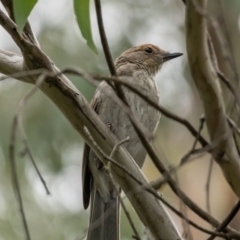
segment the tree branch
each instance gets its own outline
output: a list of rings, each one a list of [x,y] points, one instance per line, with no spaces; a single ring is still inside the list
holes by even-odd
[[[217,139],[221,139],[220,140],[215,148],[212,152],[214,158],[221,168],[227,181],[236,195],[240,198],[240,190],[239,186],[240,178],[240,161],[230,128],[229,127],[227,121],[219,83],[217,74],[212,64],[208,49],[207,40],[207,31],[206,16],[201,12],[206,12],[206,8],[207,0],[188,0],[187,3],[186,13],[187,43],[187,50],[191,73],[203,102],[206,121],[210,137],[212,141],[217,142]],[[199,7],[201,7],[201,11],[198,11]]]

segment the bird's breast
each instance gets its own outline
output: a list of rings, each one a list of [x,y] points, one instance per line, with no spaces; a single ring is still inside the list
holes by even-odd
[[[98,113],[103,122],[109,125],[111,129],[120,141],[128,137],[131,139],[128,142],[124,143],[124,146],[135,160],[141,168],[146,155],[146,152],[131,123],[128,116],[124,110],[112,99],[107,96],[106,92],[101,91],[96,93],[100,96],[101,100],[101,106]],[[159,112],[148,104],[147,102],[127,88],[123,86],[122,88],[126,99],[134,117],[148,132],[147,136],[152,136],[154,133],[158,124],[160,116]],[[157,103],[159,100],[159,95],[157,87],[152,79],[150,79],[147,82],[139,77],[132,79],[131,84],[149,98]],[[112,87],[108,86],[106,82],[101,83],[103,90],[108,92],[113,93]]]

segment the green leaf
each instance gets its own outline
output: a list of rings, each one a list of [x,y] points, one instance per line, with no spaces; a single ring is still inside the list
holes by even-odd
[[[27,21],[27,19],[30,13],[37,2],[37,0],[13,0],[13,4],[15,19],[17,25],[20,32],[22,32],[23,29]]]
[[[96,53],[98,53],[97,49],[92,38],[91,26],[90,17],[90,10],[89,1],[91,0],[74,0],[74,8],[77,19],[78,25],[82,34],[82,35],[86,40],[89,47]]]

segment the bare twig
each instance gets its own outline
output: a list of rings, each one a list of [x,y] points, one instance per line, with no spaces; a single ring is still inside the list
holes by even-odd
[[[189,225],[182,217],[181,220],[183,231],[182,235],[185,240],[193,240],[193,238],[190,226]],[[180,213],[181,211],[184,215],[185,216],[188,218],[187,213],[187,208],[185,204],[180,200]]]
[[[236,88],[234,88],[230,82],[222,72],[218,69],[217,70],[217,74],[219,78],[226,86],[233,95],[235,99],[238,106],[239,109],[240,107],[240,98],[238,92],[237,93]]]
[[[115,181],[111,172],[111,162],[108,162],[108,164],[106,168],[105,168],[107,171],[113,185],[115,189],[115,191],[117,194],[118,200],[119,200],[125,214],[130,224],[135,235],[135,239],[140,240],[141,240],[140,235],[139,235],[134,223],[125,205],[123,200],[122,200],[120,192],[118,186],[117,186]]]
[[[131,217],[130,214],[127,209],[125,205],[123,200],[122,200],[120,192],[116,184],[112,174],[111,171],[111,162],[108,162],[108,166],[107,164],[106,169],[108,173],[116,192],[121,205],[130,224],[132,228],[135,235],[135,239],[140,240],[141,240],[140,235],[139,235],[137,230]],[[110,157],[111,159],[114,154],[114,153],[118,147],[124,143],[129,141],[130,138],[128,136],[127,138],[121,141],[116,145],[115,146],[112,151],[110,155]]]
[[[7,75],[5,76],[0,77],[0,81],[6,80],[10,78],[12,78],[21,79],[21,78],[33,76],[43,74],[51,76],[53,76],[53,74],[49,71],[48,71],[45,69],[36,69],[32,70],[29,70],[16,73]],[[56,77],[56,74],[55,75]]]
[[[192,147],[188,154],[184,157],[182,159],[180,163],[181,165],[185,163],[187,160],[188,162],[189,157],[193,154],[195,149],[200,135],[204,125],[205,119],[206,118],[202,117],[200,119],[200,124],[199,129],[197,133],[197,135],[195,139]]]
[[[231,119],[228,115],[227,118],[227,120],[229,124],[238,135],[240,136],[240,130],[237,125],[234,121],[235,120]]]
[[[198,132],[196,138],[192,147],[192,150],[194,150],[196,146],[202,130],[204,126],[205,121],[205,117],[203,116],[201,116],[200,119],[200,123]]]
[[[114,154],[118,147],[122,145],[124,143],[128,142],[130,138],[128,137],[124,139],[114,146],[114,147],[110,155],[110,158],[112,158]]]
[[[10,159],[11,172],[13,187],[17,201],[19,207],[20,215],[22,219],[23,226],[26,237],[27,240],[31,240],[30,234],[27,221],[26,218],[23,204],[20,187],[19,185],[17,172],[15,160],[15,144],[16,138],[17,122],[17,118],[14,118],[14,120],[12,126],[10,143],[9,147]]]
[[[227,216],[218,227],[217,226],[216,232],[220,232],[223,231],[232,220],[238,212],[240,208],[240,202],[239,200]],[[214,236],[212,236],[206,240],[214,240],[216,236],[212,235]]]
[[[20,187],[18,181],[17,172],[15,164],[15,148],[16,134],[18,126],[19,121],[19,117],[21,113],[23,107],[28,98],[36,91],[45,78],[45,75],[41,75],[41,76],[34,87],[33,87],[23,99],[20,103],[19,106],[18,112],[15,114],[11,131],[11,137],[9,146],[10,158],[12,175],[13,183],[13,187],[15,191],[18,203],[23,224],[26,237],[27,240],[31,239],[25,214],[21,195]]]
[[[221,17],[221,25],[219,26],[222,26],[225,32],[225,36],[226,42],[223,47],[226,49],[226,53],[228,54],[228,58],[229,66],[232,68],[234,75],[235,86],[238,87],[239,87],[239,79],[238,68],[236,62],[236,60],[234,56],[234,52],[231,39],[230,36],[227,26],[225,16],[223,10],[222,2],[220,1],[218,1],[219,5],[219,8],[221,12],[222,13],[218,15]]]
[[[142,182],[135,177],[130,171],[123,166],[117,162],[112,158],[107,156],[97,144],[94,140],[86,126],[84,126],[84,130],[86,134],[90,141],[94,144],[96,148],[99,152],[104,158],[105,159],[108,161],[109,161],[117,167],[127,174],[134,180],[141,185],[142,185]]]
[[[29,146],[26,135],[23,125],[22,120],[22,112],[24,107],[31,96],[37,91],[39,87],[45,79],[47,75],[45,74],[41,74],[38,79],[36,83],[32,89],[31,89],[21,101],[19,104],[19,108],[18,111],[15,116],[17,123],[17,127],[19,127],[20,133],[24,147],[29,156],[32,163],[41,181],[45,189],[47,194],[50,194],[50,192],[46,184],[46,183],[41,174],[34,159]],[[34,72],[31,73],[35,74]]]
[[[153,190],[149,188],[145,187],[145,190],[149,192],[153,195],[160,200],[170,209],[177,215],[183,219],[188,223],[197,229],[205,233],[216,236],[221,237],[227,239],[229,238],[229,235],[223,234],[219,234],[218,236],[218,233],[205,229],[195,223],[186,217],[183,213],[179,211],[169,203],[160,195]]]
[[[101,41],[105,56],[108,66],[109,70],[111,74],[111,75],[116,76],[117,74],[115,68],[110,51],[108,43],[105,32],[103,23],[102,14],[101,5],[100,0],[95,0],[96,13],[97,17],[98,26],[101,39]]]
[[[207,177],[206,186],[205,184],[206,194],[206,204],[208,213],[211,214],[210,199],[210,186],[212,173],[213,163],[213,159],[211,158],[209,165],[208,173]]]
[[[189,159],[192,155],[196,155],[196,157],[195,158],[199,158],[199,155],[204,154],[210,151],[213,148],[209,145],[202,148],[193,150],[189,152],[181,158],[180,162],[179,164],[175,166],[170,168],[168,171],[169,174],[173,174],[187,163]],[[168,178],[166,174],[161,174],[164,175],[160,178],[152,182],[151,181],[151,185],[154,189],[158,189],[162,187],[162,185],[166,184],[168,182]],[[194,158],[192,156],[191,160],[195,159]]]
[[[189,152],[181,158],[179,165],[178,165],[174,167],[170,167],[172,168],[168,170],[168,173],[171,174],[175,172],[188,162],[189,162],[189,158],[192,156],[191,160],[198,158],[203,154],[208,153],[206,152],[211,153],[217,145],[221,140],[221,138],[225,138],[227,136],[222,136],[222,137],[211,143],[211,144],[199,149],[194,149]],[[163,174],[163,177],[151,183],[151,186],[156,189],[159,189],[163,184],[167,183],[168,177],[167,179],[167,175]],[[200,128],[201,130],[201,125]]]
[[[36,171],[38,176],[39,176],[40,180],[45,188],[46,194],[50,195],[51,194],[47,186],[46,182],[42,176],[42,175],[35,161],[29,145],[25,131],[23,126],[22,117],[20,114],[18,117],[18,123],[21,137],[24,147],[25,154],[26,152],[30,158],[31,161]]]

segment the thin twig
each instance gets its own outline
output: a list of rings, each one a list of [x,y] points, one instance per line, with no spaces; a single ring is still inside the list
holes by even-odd
[[[17,113],[15,117],[16,117],[22,140],[24,146],[26,151],[27,152],[34,167],[45,189],[47,194],[50,194],[50,192],[47,186],[46,182],[43,178],[39,170],[31,152],[24,129],[22,121],[22,115],[23,109],[25,106],[28,100],[38,89],[47,76],[45,73],[42,73],[39,77],[36,83],[33,87],[25,96],[21,101],[19,104],[18,112]]]
[[[230,82],[224,74],[218,69],[217,70],[217,74],[219,78],[226,86],[232,94],[234,97],[238,106],[239,109],[240,107],[240,98],[238,92],[237,93],[236,88],[234,88]]]
[[[199,131],[198,129],[197,135],[195,139],[192,147],[188,154],[183,158],[182,159],[180,163],[181,165],[185,163],[187,160],[188,162],[189,157],[191,156],[195,149],[200,136],[202,130],[204,125],[205,119],[206,118],[202,117],[200,118],[200,122]]]
[[[172,174],[178,170],[187,163],[189,162],[188,159],[192,156],[191,160],[201,157],[201,155],[202,155],[208,152],[210,153],[215,147],[218,144],[213,142],[211,143],[213,144],[204,147],[202,148],[196,149],[189,152],[181,158],[180,162],[177,166],[173,167],[170,167],[172,168],[168,170],[169,175],[170,174]],[[163,184],[167,183],[168,180],[166,175],[164,174],[163,173],[163,177],[156,180],[151,183],[151,186],[155,189],[159,189]],[[195,157],[193,156],[196,155]]]
[[[111,172],[111,162],[108,162],[108,164],[106,168],[105,168],[108,174],[113,185],[119,201],[120,201],[120,203],[127,218],[131,226],[137,240],[141,240],[140,235],[139,235],[137,230],[131,217],[125,205],[123,200],[122,200],[118,186],[117,186],[115,181]]]
[[[11,133],[11,137],[9,147],[10,158],[12,175],[13,184],[13,188],[16,194],[18,204],[19,204],[20,213],[22,220],[25,233],[26,237],[26,239],[30,240],[31,239],[27,222],[24,210],[22,199],[21,192],[18,180],[17,172],[15,162],[15,148],[16,134],[18,126],[19,116],[21,112],[22,107],[22,105],[23,107],[25,102],[38,87],[38,86],[43,79],[41,78],[36,82],[39,83],[35,85],[23,99],[20,103],[19,106],[18,112],[15,114],[12,126]]]
[[[105,32],[104,27],[102,16],[102,13],[100,0],[95,0],[95,4],[96,10],[97,19],[99,31],[100,36],[103,49],[104,50],[105,58],[107,62],[109,70],[111,74],[111,75],[115,76],[117,75],[116,71],[112,58],[109,47]]]
[[[128,220],[131,226],[134,233],[134,238],[138,240],[141,240],[140,236],[137,230],[131,217],[129,212],[128,211],[124,203],[124,202],[119,193],[118,194],[119,200],[121,205]]]
[[[238,135],[240,136],[240,130],[237,125],[234,121],[235,120],[231,119],[228,115],[227,118],[227,120],[229,124]]]
[[[181,222],[183,230],[183,231],[182,235],[185,240],[193,240],[193,238],[190,226],[183,218],[181,218]],[[180,211],[181,212],[182,212],[184,216],[188,218],[187,210],[187,206],[180,200],[179,199]],[[177,175],[176,176],[177,178]]]
[[[24,147],[24,152],[29,156],[32,163],[36,171],[38,176],[39,176],[40,180],[42,183],[45,189],[47,195],[49,195],[51,194],[47,186],[47,184],[42,175],[35,161],[29,145],[25,131],[23,126],[22,117],[23,116],[19,115],[18,124],[20,132],[20,134]]]
[[[216,232],[220,232],[223,231],[236,215],[238,212],[240,208],[240,202],[239,200],[227,216],[218,227],[217,226]],[[214,240],[216,236],[211,236],[211,237],[206,240]]]
[[[118,148],[120,148],[118,147],[125,143],[129,141],[130,137],[128,135],[128,137],[124,139],[114,146],[114,147],[110,155],[110,158],[112,158],[114,154],[117,149]]]
[[[145,187],[145,190],[149,192],[164,203],[164,204],[176,214],[183,219],[188,223],[197,229],[205,233],[216,236],[221,237],[227,239],[228,239],[229,236],[225,234],[221,234],[208,230],[204,228],[203,228],[192,221],[186,217],[183,213],[179,211],[169,203],[161,196],[153,190],[149,188]]]
[[[228,123],[230,126],[233,132],[233,135],[234,143],[237,149],[238,153],[239,156],[240,154],[240,147],[239,147],[236,135],[237,133],[239,137],[240,135],[240,130],[237,125],[233,120],[234,119],[231,119],[228,115],[227,118]]]
[[[236,112],[239,119],[240,113],[240,98],[238,93],[239,89],[239,75],[234,54],[232,43],[230,36],[229,31],[227,27],[225,16],[222,5],[222,1],[218,1],[219,9],[218,20],[220,24],[219,24],[222,30],[224,38],[221,42],[223,44],[222,49],[224,57],[229,65],[233,73],[233,82],[234,88],[229,81],[227,84],[231,86],[227,86],[233,94],[234,98],[234,100],[233,101],[229,100],[229,104],[228,108],[229,110],[230,108],[229,113],[233,112],[235,105],[236,107]]]
[[[228,57],[227,59],[229,60],[229,64],[232,69],[234,74],[235,86],[238,87],[239,87],[239,79],[238,68],[236,62],[236,60],[234,56],[234,52],[231,39],[230,36],[227,26],[225,16],[223,11],[222,2],[220,1],[218,1],[219,5],[219,8],[221,12],[222,13],[218,15],[221,16],[222,23],[220,26],[224,28],[225,33],[226,45],[225,43],[224,48],[227,48],[226,52],[228,53]]]
[[[93,138],[86,126],[84,126],[84,132],[85,132],[87,137],[92,143],[96,148],[96,149],[100,154],[102,157],[108,161],[109,161],[114,165],[120,169],[124,172],[134,180],[141,185],[142,185],[142,182],[135,177],[130,171],[120,164],[113,159],[107,156],[98,145],[94,139]]]
[[[13,78],[20,79],[25,77],[38,75],[43,74],[50,76],[52,76],[54,75],[45,69],[35,69],[33,70],[29,70],[16,73],[7,75],[4,75],[0,77],[0,81],[6,80],[10,78]],[[56,74],[55,75],[56,77]]]
[[[183,232],[182,235],[185,240],[193,240],[193,238],[192,234],[191,229],[188,223],[181,218],[183,220],[181,221],[182,223]],[[183,212],[186,217],[187,217],[187,208],[185,204],[184,205],[182,201],[180,201],[180,211]]]
[[[178,170],[184,165],[188,162],[189,162],[189,158],[192,156],[196,155],[195,158],[192,157],[191,160],[198,158],[203,154],[208,153],[206,152],[211,153],[212,151],[217,145],[221,139],[222,138],[226,137],[224,136],[213,142],[209,145],[199,149],[194,149],[189,152],[185,155],[184,155],[180,161],[180,164],[174,167],[171,167],[168,171],[169,176],[174,173]],[[151,185],[154,189],[158,189],[161,188],[163,184],[166,184],[168,180],[168,176],[164,174],[161,174],[164,176],[152,182]],[[202,128],[200,125],[200,129]]]
[[[197,135],[195,139],[194,143],[192,147],[192,151],[193,150],[195,149],[199,138],[202,130],[204,126],[205,120],[204,116],[203,116],[201,117],[200,118],[200,123]]]
[[[206,204],[208,213],[211,214],[210,199],[210,186],[212,173],[213,165],[213,158],[211,158],[209,165],[208,173],[207,175],[207,179],[205,187],[206,191]]]
[[[112,183],[114,187],[121,205],[130,224],[132,228],[135,235],[135,239],[140,240],[141,240],[140,235],[139,235],[137,230],[131,217],[130,214],[127,209],[124,203],[124,202],[121,197],[120,192],[113,177],[111,170],[111,162],[108,162],[108,164],[105,169],[106,169],[108,173]],[[130,138],[128,136],[127,138],[121,141],[117,144],[114,147],[110,155],[110,158],[112,158],[116,149],[124,143],[129,141]]]
[[[117,73],[112,58],[109,47],[107,39],[105,32],[102,16],[101,4],[100,0],[95,0],[95,4],[96,10],[97,19],[99,31],[100,36],[103,49],[106,61],[108,65],[108,67],[112,76],[117,76]],[[131,109],[130,109],[126,99],[123,91],[121,85],[117,85],[115,84],[113,85],[109,83],[109,84],[116,93],[116,94],[122,101],[126,106],[126,108],[129,108],[129,112],[131,112]],[[130,121],[133,122],[133,126],[135,126],[137,125],[135,121],[130,117]]]
[[[16,167],[15,162],[15,145],[17,128],[19,127],[20,115],[21,117],[22,110],[25,105],[26,102],[38,88],[44,80],[46,76],[45,74],[41,74],[33,88],[29,91],[21,101],[17,112],[14,117],[14,118],[11,131],[11,137],[9,147],[10,158],[12,175],[13,183],[13,188],[16,194],[18,205],[19,205],[20,213],[22,219],[24,230],[26,237],[27,240],[31,239],[27,222],[24,210],[23,204],[20,187],[19,185]],[[39,174],[39,171],[37,167],[36,169],[36,164],[33,160],[33,164],[38,174]],[[43,181],[43,184],[47,192],[49,192],[46,186],[45,181]],[[40,173],[40,177],[41,181],[43,179]],[[30,156],[32,162],[33,159],[31,157],[33,156]],[[29,153],[30,149],[28,152]]]
[[[10,158],[10,162],[12,181],[14,191],[17,201],[19,207],[20,215],[22,219],[23,226],[26,237],[27,240],[31,240],[30,234],[27,221],[26,218],[23,204],[20,187],[19,185],[17,172],[15,160],[15,143],[16,139],[17,123],[17,118],[15,117],[13,121],[11,133],[11,137],[9,147]]]

